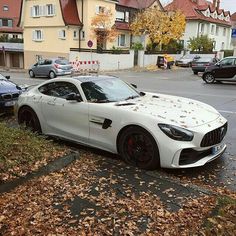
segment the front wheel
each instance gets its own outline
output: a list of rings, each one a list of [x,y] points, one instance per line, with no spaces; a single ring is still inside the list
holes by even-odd
[[[18,121],[19,125],[23,126],[27,129],[28,129],[33,132],[41,133],[41,128],[39,120],[35,112],[29,107],[23,107],[19,110],[18,115]]]
[[[211,84],[215,82],[215,78],[214,77],[211,73],[208,73],[203,76],[203,80],[208,84]]]
[[[199,73],[197,71],[193,71],[194,75],[197,75]]]
[[[160,165],[159,151],[156,143],[153,137],[144,129],[140,127],[137,127],[133,126],[135,127],[130,127],[123,131],[119,139],[118,144],[118,149],[121,156],[124,160],[125,162],[129,164],[143,169],[150,170],[157,169]]]
[[[34,72],[32,71],[34,70],[30,70],[29,73],[30,78],[34,78],[35,76]]]
[[[56,76],[55,72],[51,71],[49,73],[49,78],[52,79],[56,77]]]

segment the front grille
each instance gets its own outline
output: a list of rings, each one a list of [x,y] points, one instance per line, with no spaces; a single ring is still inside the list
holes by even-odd
[[[183,149],[181,152],[179,160],[179,165],[186,165],[195,163],[201,159],[212,154],[212,148],[202,151],[198,151],[188,148],[190,149]]]
[[[14,94],[7,93],[9,94],[5,94],[1,95],[2,100],[8,100],[17,99],[19,97],[19,93],[12,93]]]
[[[203,138],[201,142],[201,147],[206,147],[215,145],[221,143],[221,142],[226,134],[227,130],[227,123],[224,123],[226,124],[221,127],[207,133]]]

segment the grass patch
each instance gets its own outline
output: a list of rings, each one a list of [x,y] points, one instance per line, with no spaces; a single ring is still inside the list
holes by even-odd
[[[39,136],[34,133],[22,129],[16,128],[10,128],[4,123],[0,123],[0,183],[20,176],[24,176],[28,173],[36,170],[40,167],[44,165],[58,157],[64,155],[68,152],[64,146],[57,145],[50,140],[46,140],[43,136]]]

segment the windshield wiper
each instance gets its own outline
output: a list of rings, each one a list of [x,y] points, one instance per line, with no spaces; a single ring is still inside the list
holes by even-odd
[[[116,101],[105,99],[103,100],[98,100],[94,103],[103,103],[116,102]]]
[[[125,99],[126,100],[133,99],[139,97],[138,95],[133,96],[135,95],[131,96],[130,96]]]

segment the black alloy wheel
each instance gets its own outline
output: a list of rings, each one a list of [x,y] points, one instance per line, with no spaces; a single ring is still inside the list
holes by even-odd
[[[34,70],[30,70],[29,73],[30,78],[34,78],[35,76],[34,72],[32,71]]]
[[[35,112],[29,107],[24,107],[20,109],[18,113],[18,121],[19,125],[20,125],[33,132],[40,133],[41,133],[41,128],[39,120]]]
[[[215,78],[214,77],[211,73],[208,73],[204,75],[203,79],[207,84],[211,84],[215,82]]]
[[[119,153],[126,163],[144,169],[151,170],[156,169],[161,166],[160,165],[159,151],[156,142],[152,136],[144,129],[143,128],[134,126],[135,127],[130,127],[123,131],[119,139],[118,146]]]

